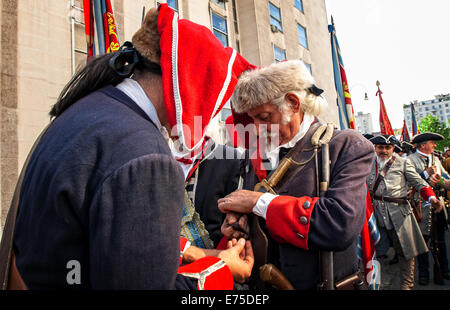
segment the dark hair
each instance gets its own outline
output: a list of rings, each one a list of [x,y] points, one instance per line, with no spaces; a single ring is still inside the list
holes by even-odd
[[[140,55],[130,42],[125,42],[123,46],[117,52],[102,55],[92,59],[87,63],[85,67],[75,74],[65,86],[60,94],[56,103],[54,104],[49,113],[51,117],[57,117],[73,104],[82,98],[95,91],[105,86],[110,85],[115,86],[128,77],[132,75],[135,69],[152,72],[161,75],[161,69],[159,65],[151,62]]]
[[[89,61],[84,68],[77,72],[65,86],[60,94],[56,103],[54,104],[49,113],[51,117],[57,117],[75,102],[89,94],[107,85],[116,85],[125,78],[120,76],[109,66],[109,62],[114,54],[104,54]]]

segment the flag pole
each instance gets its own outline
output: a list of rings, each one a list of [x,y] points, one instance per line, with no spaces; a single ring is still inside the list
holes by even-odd
[[[394,134],[387,112],[382,97],[382,92],[380,88],[380,83],[377,79],[376,83],[378,90],[375,96],[379,96],[380,102],[380,114],[379,118],[380,126],[380,130],[381,134],[395,135]]]

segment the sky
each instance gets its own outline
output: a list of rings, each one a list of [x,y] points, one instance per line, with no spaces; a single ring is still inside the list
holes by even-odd
[[[434,95],[450,93],[450,0],[325,0],[327,9],[328,21],[333,16],[336,32],[347,77],[355,115],[359,112],[372,114],[374,132],[379,131],[379,98],[375,95],[377,91],[376,81],[379,80],[384,102],[392,127],[395,129],[403,127],[403,105],[415,100],[425,100],[434,99]],[[368,93],[369,101],[364,100],[364,92]]]

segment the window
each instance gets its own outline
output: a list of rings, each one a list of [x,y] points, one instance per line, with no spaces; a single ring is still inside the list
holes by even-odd
[[[294,6],[299,10],[302,12],[304,12],[303,9],[303,5],[302,0],[294,0]]]
[[[311,74],[312,76],[312,69],[311,64],[309,64],[305,63],[305,65]]]
[[[225,122],[227,118],[231,115],[232,115],[232,112],[230,108],[224,107],[221,111],[220,116],[220,120],[223,122]]]
[[[233,17],[235,32],[237,35],[239,32],[238,28],[237,13],[235,0],[232,0]]]
[[[220,6],[224,8],[225,8],[225,1],[223,0],[211,0],[211,2],[215,3]]]
[[[218,38],[225,47],[228,46],[228,35],[226,19],[214,13],[212,13],[212,23],[213,31],[214,35]]]
[[[306,29],[304,27],[299,24],[297,24],[298,34],[298,40],[299,44],[306,48],[308,48],[307,40],[307,36]]]
[[[279,62],[285,60],[286,60],[286,54],[285,50],[284,50],[280,48],[275,45],[274,46],[274,58],[275,62]]]
[[[281,33],[282,31],[281,14],[280,9],[269,2],[269,8],[270,20],[270,24],[277,28]]]
[[[176,0],[167,0],[167,2],[168,6],[172,8],[174,11],[178,12],[178,1]]]

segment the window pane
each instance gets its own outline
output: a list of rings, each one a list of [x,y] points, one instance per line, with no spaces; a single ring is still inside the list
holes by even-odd
[[[275,62],[279,62],[282,61],[286,59],[286,55],[285,51],[274,45],[274,58]]]
[[[296,8],[300,10],[302,13],[303,11],[303,7],[302,0],[294,0],[294,4]]]
[[[305,65],[311,74],[312,74],[312,68],[310,64],[305,63]]]
[[[167,2],[168,6],[177,11],[178,9],[178,5],[177,0],[167,0]]]
[[[213,13],[212,14],[212,18],[213,28],[214,28],[221,31],[225,33],[227,33],[227,27],[226,20],[223,18]]]
[[[227,37],[226,35],[216,30],[213,30],[213,34],[218,38],[225,48],[226,47],[228,46],[228,42]]]
[[[272,4],[272,3],[269,2],[269,9],[270,15],[280,21],[281,21],[281,18],[280,9]]]
[[[211,2],[213,2],[224,8],[225,8],[225,1],[221,0],[223,1],[217,0],[211,0]]]
[[[270,23],[271,25],[275,25],[280,31],[282,31],[282,27],[280,22],[276,20],[271,17],[270,19]]]
[[[300,43],[303,47],[308,48],[307,39],[306,29],[302,26],[298,24],[297,25],[298,31],[298,35],[299,45]]]

